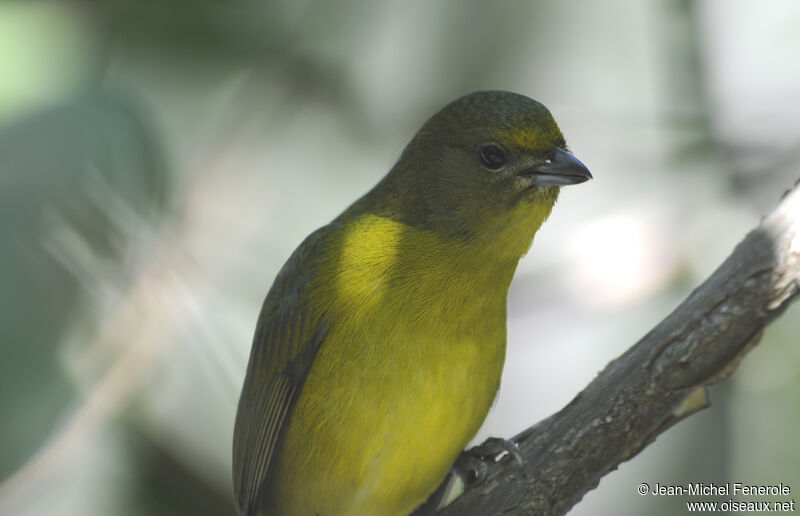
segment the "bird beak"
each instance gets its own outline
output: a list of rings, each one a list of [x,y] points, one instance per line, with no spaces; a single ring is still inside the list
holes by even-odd
[[[593,178],[587,167],[569,152],[557,147],[553,156],[544,163],[523,171],[519,174],[530,178],[532,184],[542,186],[546,185],[561,186],[578,184]]]

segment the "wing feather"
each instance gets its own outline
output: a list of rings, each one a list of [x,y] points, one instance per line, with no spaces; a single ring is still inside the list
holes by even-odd
[[[309,236],[287,261],[266,298],[259,318],[235,421],[233,447],[233,482],[239,512],[243,516],[257,516],[263,492],[268,484],[278,451],[293,408],[315,356],[324,339],[327,327],[323,315],[317,313],[303,301],[309,281],[317,271],[319,246],[324,244],[325,237],[330,231],[331,226],[327,226]]]

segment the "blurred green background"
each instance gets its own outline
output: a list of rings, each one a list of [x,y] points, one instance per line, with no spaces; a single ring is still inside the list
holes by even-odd
[[[534,251],[522,261],[510,295],[508,363],[500,396],[479,437],[512,435],[567,403],[604,365],[643,335],[708,275],[800,175],[800,4],[791,2],[620,0],[592,3],[569,1],[297,2],[111,0],[104,2],[7,2],[0,4],[0,515],[234,515],[230,483],[230,446],[235,408],[259,305],[279,267],[305,235],[331,219],[382,177],[417,128],[444,103],[476,89],[508,89],[536,98],[550,107],[577,156],[591,168],[596,180],[563,193],[557,210],[538,235]],[[794,438],[800,425],[800,307],[794,306],[773,326],[732,379],[711,391],[713,407],[681,423],[607,477],[570,514],[683,514],[686,497],[640,497],[637,483],[734,482],[765,484],[782,482],[800,493],[800,451]]]

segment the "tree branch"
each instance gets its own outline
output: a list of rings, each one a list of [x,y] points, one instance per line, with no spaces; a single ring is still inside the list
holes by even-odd
[[[491,463],[485,480],[465,493],[437,514],[443,516],[499,514],[561,515],[565,513],[606,474],[637,454],[671,425],[708,405],[705,386],[718,382],[731,374],[743,356],[759,341],[764,327],[780,315],[800,291],[800,188],[799,183],[783,199],[777,208],[752,230],[715,272],[666,318],[625,353],[607,365],[597,377],[563,409],[514,437],[526,460],[521,469],[511,461]]]

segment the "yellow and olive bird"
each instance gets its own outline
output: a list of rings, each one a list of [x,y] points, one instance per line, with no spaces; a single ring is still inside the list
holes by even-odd
[[[519,260],[529,250],[535,233],[550,214],[562,186],[584,182],[593,176],[566,148],[565,140],[550,112],[542,104],[524,96],[501,90],[472,93],[453,101],[430,118],[407,145],[396,164],[378,184],[327,225],[308,235],[280,270],[261,308],[236,417],[233,447],[233,478],[236,502],[241,516],[401,516],[409,514],[432,493],[482,424],[498,390],[505,357],[507,292]]]

